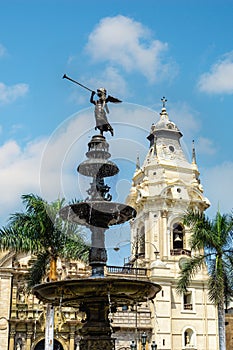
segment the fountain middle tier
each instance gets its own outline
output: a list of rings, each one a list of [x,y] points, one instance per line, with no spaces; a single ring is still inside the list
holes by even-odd
[[[135,218],[136,214],[136,210],[133,208],[125,204],[101,200],[99,201],[86,201],[70,205],[65,207],[60,211],[60,215],[62,219],[67,220],[83,225],[90,227],[91,226],[99,227],[108,229],[110,226],[124,223],[130,219]]]
[[[102,178],[114,176],[114,175],[118,174],[119,170],[119,169],[116,164],[109,160],[102,159],[96,158],[91,158],[93,159],[88,159],[84,161],[78,166],[77,171],[82,175],[95,178],[96,177]]]

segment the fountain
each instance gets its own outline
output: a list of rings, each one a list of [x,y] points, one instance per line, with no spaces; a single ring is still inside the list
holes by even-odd
[[[58,281],[45,283],[35,286],[33,291],[37,298],[42,301],[48,304],[75,307],[86,314],[86,319],[80,332],[81,333],[80,350],[115,350],[115,341],[112,335],[110,316],[119,306],[132,306],[145,301],[154,299],[157,293],[162,288],[153,282],[136,279],[105,276],[105,269],[107,261],[107,255],[105,247],[105,232],[110,226],[122,224],[131,219],[135,218],[136,214],[135,209],[127,205],[120,203],[112,202],[112,197],[109,192],[110,188],[105,182],[104,178],[116,175],[120,171],[114,162],[110,161],[109,145],[102,132],[110,130],[98,127],[100,134],[94,135],[88,144],[87,159],[80,164],[77,170],[80,174],[92,178],[88,192],[88,196],[84,201],[66,206],[59,212],[62,219],[71,221],[85,226],[91,230],[91,245],[89,257],[89,262],[92,272],[90,277],[84,278]]]

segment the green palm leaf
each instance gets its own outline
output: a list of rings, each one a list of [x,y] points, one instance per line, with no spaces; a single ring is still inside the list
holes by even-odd
[[[224,302],[226,307],[233,298],[233,220],[232,215],[221,214],[218,210],[213,220],[209,220],[203,213],[192,211],[188,211],[184,217],[184,224],[190,227],[191,232],[190,247],[196,256],[190,258],[181,270],[177,286],[177,293],[184,293],[198,271],[203,265],[205,263],[207,264],[208,274],[208,292],[210,301],[217,306],[218,310],[219,330],[219,342],[221,350],[225,349],[225,317]]]
[[[9,219],[7,226],[0,229],[0,249],[5,250],[13,250],[16,252],[20,252],[33,254],[37,257],[30,270],[30,286],[39,282],[46,272],[46,267],[51,259],[56,260],[58,256],[61,258],[70,258],[79,259],[87,262],[89,247],[86,243],[79,226],[68,222],[65,224],[59,216],[59,212],[65,203],[64,199],[59,199],[51,203],[48,203],[38,196],[33,194],[22,195],[22,200],[25,207],[25,212],[12,214]]]
[[[44,276],[45,276],[47,267],[49,263],[50,257],[49,252],[45,251],[47,252],[39,253],[37,254],[35,262],[34,262],[29,270],[29,274],[27,279],[28,283],[28,288],[30,289],[37,284],[39,284]]]

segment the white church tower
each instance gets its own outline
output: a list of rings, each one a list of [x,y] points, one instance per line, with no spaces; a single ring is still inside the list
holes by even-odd
[[[160,115],[160,119],[157,123],[152,125],[148,139],[150,144],[148,153],[141,167],[137,160],[137,167],[133,179],[131,190],[126,202],[137,210],[137,217],[131,224],[132,260],[139,267],[148,268],[150,279],[163,286],[161,292],[157,294],[156,301],[152,313],[152,322],[153,336],[160,350],[175,350],[188,349],[209,350],[218,349],[218,338],[217,315],[216,308],[208,301],[207,284],[207,272],[205,268],[198,274],[185,295],[177,295],[176,286],[181,264],[192,255],[189,245],[190,232],[182,223],[182,218],[187,209],[197,209],[204,212],[209,206],[209,201],[203,194],[203,189],[200,183],[198,168],[196,162],[194,144],[192,154],[192,162],[188,161],[180,143],[182,134],[178,128],[169,118],[165,105],[166,99],[162,98],[163,105]]]

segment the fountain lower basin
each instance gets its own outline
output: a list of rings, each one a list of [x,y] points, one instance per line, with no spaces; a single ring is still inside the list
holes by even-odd
[[[53,304],[54,305],[59,305],[77,307],[86,302],[89,304],[93,301],[94,304],[97,300],[102,301],[110,297],[111,301],[111,304],[115,306],[130,305],[141,302],[154,299],[157,293],[161,290],[161,286],[152,282],[126,278],[121,278],[106,277],[102,278],[90,278],[66,280],[54,282],[50,282],[38,285],[33,288],[33,292],[36,296],[36,297],[44,302]]]

